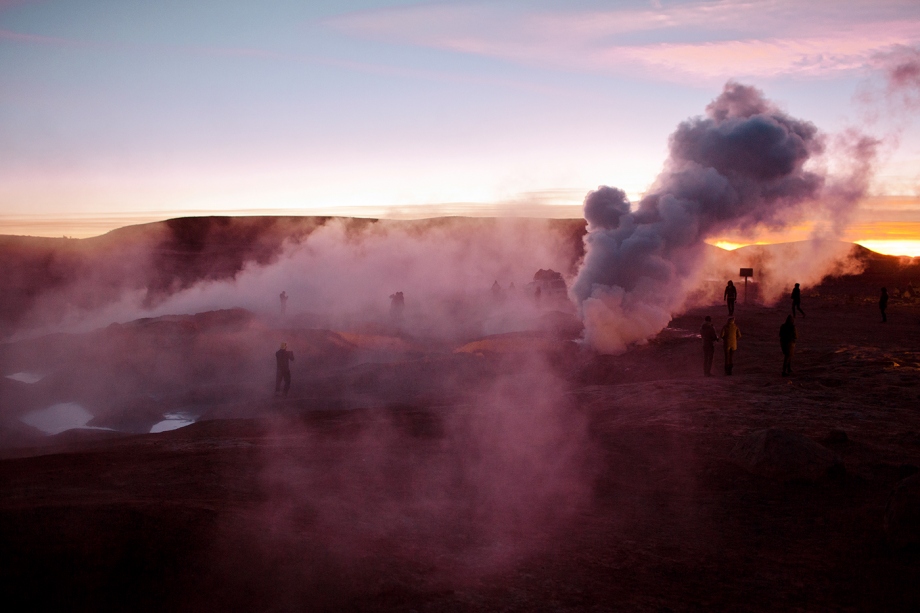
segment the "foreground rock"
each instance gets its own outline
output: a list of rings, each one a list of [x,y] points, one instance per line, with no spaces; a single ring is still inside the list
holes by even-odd
[[[832,451],[812,440],[800,434],[780,429],[771,428],[753,432],[737,443],[731,453],[731,458],[737,465],[754,474],[769,478],[787,481],[800,480],[814,481],[831,472],[843,469],[842,460]]]

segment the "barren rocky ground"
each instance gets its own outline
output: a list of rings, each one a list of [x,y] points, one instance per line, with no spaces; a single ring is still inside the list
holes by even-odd
[[[3,599],[24,610],[46,605],[71,610],[386,610],[888,611],[920,608],[920,550],[890,542],[883,523],[891,490],[920,466],[920,309],[911,303],[891,304],[888,324],[881,324],[871,298],[855,303],[828,295],[805,299],[794,376],[782,379],[777,333],[786,309],[739,305],[735,316],[743,334],[733,377],[721,376],[718,352],[712,379],[701,376],[700,341],[693,336],[707,312],[721,324],[723,306],[686,312],[651,342],[615,357],[584,354],[567,341],[544,335],[543,356],[534,357],[532,336],[518,336],[523,351],[516,353],[513,342],[493,343],[501,352],[461,353],[441,347],[391,361],[351,366],[295,388],[287,399],[227,400],[190,427],[150,435],[70,430],[38,446],[10,446],[0,464]],[[808,481],[757,476],[735,463],[731,451],[748,433],[772,427],[802,434],[837,454],[845,468]]]

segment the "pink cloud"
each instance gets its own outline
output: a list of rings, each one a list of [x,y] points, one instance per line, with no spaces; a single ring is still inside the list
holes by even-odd
[[[646,75],[669,79],[705,78],[722,79],[733,76],[824,75],[859,69],[870,64],[872,57],[893,47],[920,42],[920,10],[900,10],[909,5],[891,2],[872,5],[857,2],[805,4],[786,0],[763,5],[744,2],[695,3],[666,9],[521,13],[484,6],[426,6],[354,13],[328,20],[329,25],[352,35],[399,44],[437,48],[555,68]],[[735,36],[726,40],[727,31]]]
[[[888,35],[835,38],[746,40],[692,44],[663,44],[643,46],[609,48],[595,65],[599,68],[615,68],[619,65],[639,64],[652,67],[666,74],[696,76],[720,79],[731,76],[762,76],[769,77],[782,75],[819,76],[862,69],[868,65],[873,55],[880,51],[901,44],[905,38]]]

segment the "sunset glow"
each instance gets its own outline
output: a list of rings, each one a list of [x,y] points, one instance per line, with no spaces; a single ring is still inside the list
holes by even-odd
[[[856,243],[878,253],[890,255],[916,257],[920,256],[920,240],[858,240]]]
[[[789,112],[812,122],[831,139],[853,127],[882,140],[869,187],[872,196],[910,200],[887,207],[885,220],[872,218],[870,206],[840,238],[901,248],[918,235],[894,235],[871,224],[908,222],[916,203],[916,168],[920,166],[920,128],[912,119],[918,92],[910,80],[893,89],[886,76],[920,44],[920,5],[894,1],[801,4],[787,0],[760,5],[732,2],[540,3],[312,3],[264,7],[232,2],[221,8],[193,0],[180,8],[129,2],[117,9],[93,0],[79,6],[52,0],[45,2],[0,2],[0,233],[87,237],[126,224],[190,215],[343,215],[408,218],[454,215],[580,217],[583,196],[599,185],[617,185],[635,201],[653,184],[667,157],[669,135],[678,123],[700,112],[728,79],[742,80],[763,90]],[[752,240],[772,242],[809,238],[794,229]],[[844,168],[831,147],[821,165]],[[716,237],[724,243],[750,244],[751,237]]]
[[[880,254],[901,256],[916,257],[920,256],[920,240],[868,240],[862,239],[853,242]],[[769,244],[767,243],[737,243],[726,241],[717,241],[710,243],[717,247],[731,251],[753,244]]]
[[[732,251],[742,247],[748,246],[748,243],[738,243],[727,241],[715,241],[710,244],[725,250]],[[752,244],[758,244],[757,242]]]

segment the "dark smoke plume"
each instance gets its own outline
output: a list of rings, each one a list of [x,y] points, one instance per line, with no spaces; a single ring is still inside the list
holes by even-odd
[[[644,340],[666,326],[674,312],[682,307],[689,290],[696,284],[703,257],[704,239],[731,231],[750,232],[758,228],[779,229],[801,217],[806,204],[812,204],[809,214],[821,216],[828,210],[850,211],[865,190],[874,150],[871,140],[849,138],[851,175],[840,181],[831,180],[822,172],[806,168],[806,164],[824,154],[826,140],[812,123],[790,117],[768,101],[758,89],[729,81],[720,95],[706,109],[706,115],[682,122],[670,139],[670,156],[656,182],[635,208],[621,190],[604,186],[588,194],[583,205],[588,226],[585,258],[571,291],[581,308],[586,328],[586,341],[601,352],[622,352],[629,343]]]

